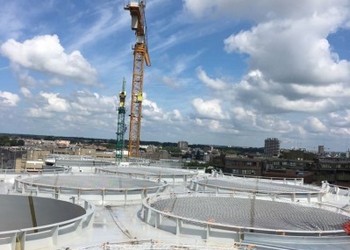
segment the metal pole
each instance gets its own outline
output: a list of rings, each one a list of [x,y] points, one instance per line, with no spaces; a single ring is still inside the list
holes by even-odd
[[[3,173],[3,159],[4,153],[1,153],[1,167]]]

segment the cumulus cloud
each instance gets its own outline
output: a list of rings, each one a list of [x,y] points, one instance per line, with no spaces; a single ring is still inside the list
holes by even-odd
[[[223,90],[227,89],[228,85],[223,81],[219,79],[211,79],[201,67],[198,67],[196,71],[197,73],[197,77],[207,86],[212,89],[217,90]]]
[[[227,18],[239,20],[253,20],[257,22],[261,22],[273,19],[289,18],[296,19],[311,15],[315,13],[321,13],[332,9],[336,6],[341,6],[345,11],[349,4],[347,1],[341,0],[335,0],[331,2],[322,0],[314,0],[292,1],[287,4],[283,1],[263,0],[258,1],[252,0],[222,0],[218,1],[206,0],[184,0],[184,8],[194,16],[197,18],[212,19],[223,18],[227,19]]]
[[[21,86],[20,91],[24,97],[28,98],[32,96],[31,92],[28,88],[24,87],[22,87]]]
[[[81,133],[92,130],[95,131],[97,127],[99,132],[105,130],[112,132],[115,131],[116,114],[115,107],[115,101],[113,96],[104,96],[86,91],[77,91],[69,96],[65,96],[59,93],[45,92],[42,91],[31,99],[33,102],[32,107],[28,108],[28,111],[26,115],[28,118],[55,119],[50,126],[57,131],[64,131],[64,133]]]
[[[242,107],[233,107],[232,109],[233,117],[240,123],[247,123],[254,126],[256,125],[257,114],[254,111],[245,109]]]
[[[227,118],[227,114],[224,113],[221,106],[220,101],[219,99],[215,99],[209,100],[206,101],[200,98],[195,98],[192,102],[192,104],[196,111],[199,116],[203,118],[216,119],[223,119]]]
[[[343,110],[345,111],[333,112],[332,112],[328,115],[330,120],[330,124],[333,126],[338,127],[350,127],[350,110]]]
[[[329,36],[344,28],[349,28],[350,10],[348,1],[338,0],[332,2],[315,0],[295,1],[288,2],[265,0],[260,1],[248,0],[244,1],[234,0],[213,1],[209,0],[184,0],[184,8],[199,20],[218,19],[230,19],[234,21],[245,20],[252,23],[250,27],[231,34],[223,42],[225,51],[230,54],[244,54],[247,58],[248,66],[247,73],[233,85],[221,85],[217,78],[208,76],[203,68],[197,68],[197,76],[208,88],[216,90],[211,98],[219,100],[226,105],[220,106],[219,115],[229,110],[231,123],[242,130],[251,129],[259,131],[274,131],[278,133],[297,133],[304,136],[308,133],[315,133],[334,132],[329,126],[341,128],[339,133],[347,134],[347,127],[350,123],[349,114],[345,110],[350,110],[349,96],[350,68],[350,62],[339,57],[330,44]],[[193,104],[196,108],[198,115],[208,113],[210,109],[199,97]],[[211,109],[215,109],[215,103]]]
[[[350,134],[350,129],[348,128],[333,128],[329,131],[331,131],[331,133],[339,136],[349,136]]]
[[[280,118],[275,116],[267,115],[259,115],[257,119],[257,126],[259,129],[259,131],[266,131],[274,133],[278,133],[283,134],[288,133],[292,133],[297,130],[299,126],[297,125],[292,124],[292,122],[287,119]]]
[[[12,63],[17,64],[25,68],[38,71],[60,77],[70,78],[74,81],[90,85],[96,84],[97,79],[97,75],[96,71],[82,55],[79,51],[74,51],[69,54],[67,54],[61,44],[57,35],[45,35],[32,38],[34,39],[27,40],[21,43],[13,39],[7,41],[1,45],[1,54],[9,58]]]
[[[73,96],[71,101],[71,105],[73,109],[77,114],[86,116],[98,113],[101,114],[109,114],[115,112],[115,101],[114,97],[110,96],[103,96],[97,93],[92,93],[88,91],[78,91]]]
[[[40,95],[45,99],[46,103],[45,110],[49,111],[50,112],[68,112],[70,109],[70,105],[67,100],[64,99],[60,97],[58,93],[51,93],[41,92]]]
[[[71,109],[69,102],[57,93],[40,92],[36,99],[38,103],[36,103],[34,107],[29,108],[29,113],[26,115],[30,117],[41,118],[46,118],[51,117],[60,113],[66,113],[70,111]]]
[[[162,110],[158,107],[157,103],[147,99],[144,99],[143,102],[143,110],[142,112],[145,117],[150,120],[163,120],[164,118],[164,114]]]
[[[45,109],[39,107],[35,108],[36,107],[32,107],[28,109],[28,111],[27,116],[33,118],[50,118],[54,116],[54,114],[46,111]]]
[[[159,107],[159,105],[154,101],[147,98],[147,94],[145,92],[144,94],[144,99],[142,105],[142,111],[143,121],[148,123],[149,124],[153,122],[162,122],[163,124],[167,124],[182,123],[185,119],[180,111],[181,110],[176,109],[169,111],[165,111]],[[158,126],[159,126],[159,123],[153,125]]]
[[[250,57],[250,65],[252,69],[258,69],[274,81],[292,83],[325,83],[343,81],[349,80],[350,63],[345,60],[339,60],[331,50],[329,43],[326,38],[341,22],[340,18],[331,18],[330,14],[324,16],[313,16],[298,20],[294,20],[272,21],[260,24],[247,31],[242,31],[229,37],[224,41],[226,51],[231,52],[247,53]]]
[[[306,121],[304,123],[305,126],[303,127],[308,131],[314,133],[323,133],[328,131],[328,129],[322,121],[321,121],[316,117],[308,117]]]
[[[20,99],[18,95],[10,92],[4,91],[0,91],[0,107],[12,107],[16,106]]]

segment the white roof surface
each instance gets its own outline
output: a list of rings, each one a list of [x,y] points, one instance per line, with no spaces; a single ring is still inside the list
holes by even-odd
[[[125,204],[113,206],[105,206],[100,204],[96,204],[93,226],[87,233],[83,233],[76,238],[65,242],[58,242],[59,249],[111,249],[214,249],[318,249],[350,249],[350,236],[332,237],[323,237],[321,242],[318,237],[313,237],[312,240],[306,240],[296,237],[287,237],[282,241],[280,235],[258,235],[250,233],[245,234],[245,238],[241,244],[236,242],[232,238],[218,237],[210,237],[206,239],[198,235],[188,234],[183,234],[175,235],[174,233],[153,227],[140,219],[141,201],[129,205]],[[323,202],[342,208],[350,213],[350,200],[349,191],[342,190],[342,195],[337,192],[336,188],[332,187],[327,194],[323,196]],[[11,193],[13,189],[13,182],[15,175],[2,176],[3,181],[0,184],[0,193]],[[167,188],[165,192],[170,193],[182,193],[190,191],[184,183],[175,183]],[[41,249],[39,245],[37,249]]]

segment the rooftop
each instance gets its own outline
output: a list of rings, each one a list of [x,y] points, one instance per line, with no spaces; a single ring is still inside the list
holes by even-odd
[[[8,173],[0,175],[0,193],[21,196],[32,195],[36,197],[45,197],[55,203],[56,199],[86,207],[81,203],[88,202],[91,206],[86,215],[93,211],[93,219],[90,223],[88,218],[77,219],[46,225],[45,232],[38,233],[32,228],[24,231],[0,232],[3,236],[7,233],[8,240],[2,239],[0,244],[8,249],[16,249],[11,237],[20,238],[26,249],[179,249],[248,249],[293,249],[348,249],[350,238],[343,229],[343,224],[350,222],[350,189],[326,184],[321,187],[305,185],[298,179],[279,180],[272,178],[268,180],[243,178],[176,169],[144,166],[140,165],[120,168],[130,176],[119,177],[116,172],[107,174],[96,171],[96,167],[88,166],[83,174],[77,171],[73,167],[69,173],[52,174],[48,173],[41,174],[25,173],[20,175]],[[42,213],[55,214],[54,210],[35,207],[34,211],[29,207],[28,214],[39,216]],[[189,178],[177,177],[169,177],[169,173],[190,173]],[[115,166],[106,166],[108,170],[119,169]],[[201,183],[202,187],[194,188],[194,183]],[[157,187],[152,191],[144,191],[149,187]],[[168,173],[164,177],[158,173]],[[70,209],[64,210],[70,215]],[[210,185],[204,188],[203,184]],[[307,193],[318,194],[314,196]]]

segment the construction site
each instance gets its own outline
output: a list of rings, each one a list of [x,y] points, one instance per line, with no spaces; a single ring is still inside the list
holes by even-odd
[[[1,171],[0,176],[0,213],[3,219],[0,225],[0,248],[9,250],[68,249],[86,250],[97,249],[105,250],[122,249],[315,249],[350,249],[350,188],[330,184],[324,180],[321,186],[305,184],[303,178],[286,178],[254,176],[248,177],[240,177],[233,175],[226,175],[214,169],[209,174],[200,169],[191,169],[179,168],[175,165],[140,159],[140,147],[144,74],[145,66],[151,65],[147,41],[147,28],[145,16],[146,6],[144,1],[132,1],[123,8],[131,14],[131,29],[135,34],[135,43],[133,47],[133,66],[130,99],[130,109],[127,108],[126,82],[123,78],[117,110],[115,155],[110,159],[79,156],[66,156],[51,154],[45,159],[45,167],[40,172],[30,171]],[[129,136],[127,146],[125,135],[127,131]],[[128,116],[131,120],[127,126]]]

